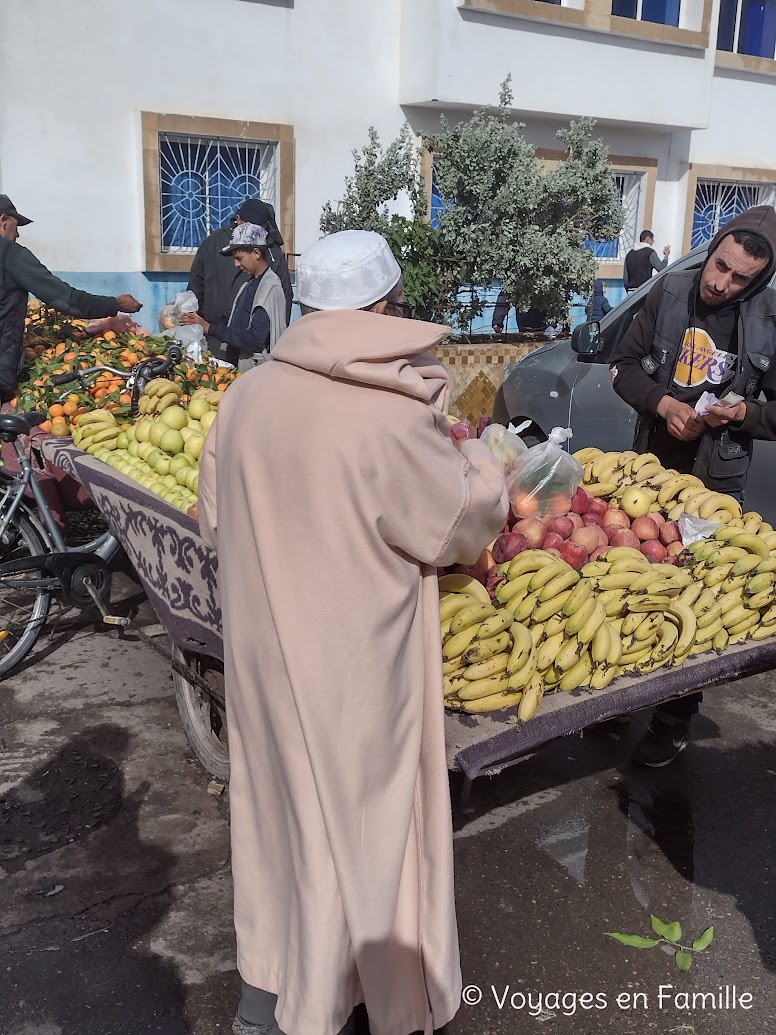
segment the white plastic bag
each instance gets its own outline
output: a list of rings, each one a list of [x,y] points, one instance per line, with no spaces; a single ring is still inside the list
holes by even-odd
[[[533,517],[556,516],[568,513],[573,498],[582,481],[584,470],[581,464],[561,446],[572,437],[572,429],[556,427],[551,432],[547,441],[527,449],[517,461],[511,474],[506,480],[513,513],[520,518]]]
[[[181,318],[183,314],[197,312],[199,308],[199,303],[195,294],[191,290],[177,293],[173,302],[165,304],[159,312],[158,321],[160,332],[176,328],[181,325]]]
[[[484,430],[479,439],[484,442],[502,465],[506,478],[511,475],[519,458],[527,451],[527,447],[521,438],[500,424],[490,424]]]
[[[678,525],[682,543],[686,547],[702,539],[712,538],[718,529],[724,526],[720,523],[705,520],[695,515],[681,514],[678,520]]]

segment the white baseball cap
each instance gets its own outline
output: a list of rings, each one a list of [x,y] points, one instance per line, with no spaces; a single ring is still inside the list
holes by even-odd
[[[296,264],[296,294],[299,303],[316,310],[364,309],[385,297],[398,282],[401,276],[401,270],[385,239],[373,231],[347,230],[332,234],[315,243],[300,256]]]

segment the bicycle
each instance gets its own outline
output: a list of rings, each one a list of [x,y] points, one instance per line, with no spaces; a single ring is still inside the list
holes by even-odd
[[[111,561],[121,547],[119,541],[110,530],[75,548],[66,545],[34,472],[31,457],[19,441],[20,436],[27,435],[47,418],[38,411],[25,414],[0,414],[0,441],[13,444],[20,466],[19,474],[2,477],[7,483],[0,499],[0,679],[10,674],[32,651],[46,622],[54,590],[59,588],[68,605],[82,610],[96,605],[105,624],[122,627],[129,624],[130,619],[110,613]],[[51,381],[59,386],[76,382],[86,389],[88,376],[104,371],[125,379],[132,394],[132,414],[136,415],[138,401],[147,383],[153,378],[167,376],[174,366],[182,361],[183,353],[180,343],[170,342],[167,356],[143,360],[128,372],[105,366],[98,366],[54,376]],[[37,507],[37,513],[23,498],[29,489]]]

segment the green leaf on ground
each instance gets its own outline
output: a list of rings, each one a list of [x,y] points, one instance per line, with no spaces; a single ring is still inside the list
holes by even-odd
[[[698,951],[703,951],[712,943],[714,935],[714,927],[710,925],[692,944],[692,948]]]
[[[651,915],[652,928],[655,933],[671,942],[678,942],[682,936],[682,928],[680,922],[665,923],[653,915]]]
[[[693,962],[693,958],[691,953],[682,950],[676,951],[675,958],[676,964],[680,971],[686,972],[690,970]]]
[[[659,944],[661,940],[648,938],[638,935],[633,935],[611,932],[605,932],[605,935],[611,937],[615,940],[627,946],[643,949],[652,948]]]

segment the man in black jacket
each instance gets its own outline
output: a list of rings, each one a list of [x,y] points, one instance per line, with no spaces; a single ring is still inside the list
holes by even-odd
[[[776,291],[768,286],[776,267],[776,211],[768,205],[749,209],[726,224],[712,241],[702,269],[666,274],[656,283],[612,357],[611,373],[615,391],[639,413],[633,449],[639,452],[653,452],[665,467],[698,476],[708,488],[742,497],[755,439],[776,439]],[[702,694],[693,694],[659,707],[633,760],[653,767],[667,764],[687,745],[690,717],[697,711]],[[694,408],[705,391],[722,400],[730,393],[744,400],[734,405],[710,405],[704,417]]]
[[[272,206],[258,199],[247,199],[238,209],[229,225],[214,231],[202,242],[193,260],[188,287],[196,296],[199,302],[199,314],[209,323],[226,326],[235,299],[240,289],[250,278],[222,253],[231,241],[233,227],[242,223],[252,223],[263,227],[268,233],[267,249],[269,266],[280,280],[286,300],[286,322],[290,322],[293,294],[287,263],[282,249],[283,239],[277,226]],[[213,354],[224,360],[225,354],[219,341],[214,336],[208,335],[208,347]]]
[[[650,280],[654,271],[658,273],[666,268],[670,254],[670,246],[665,246],[663,250],[663,260],[658,259],[654,246],[654,237],[651,230],[643,230],[640,236],[640,243],[628,252],[625,259],[623,281],[626,291],[633,291],[644,283]]]
[[[0,403],[8,402],[15,394],[24,354],[23,341],[28,294],[32,293],[47,305],[69,316],[90,319],[114,316],[119,312],[134,313],[140,310],[141,304],[128,293],[115,297],[94,295],[71,287],[55,276],[27,249],[17,244],[18,228],[33,222],[19,213],[7,195],[0,195]]]

